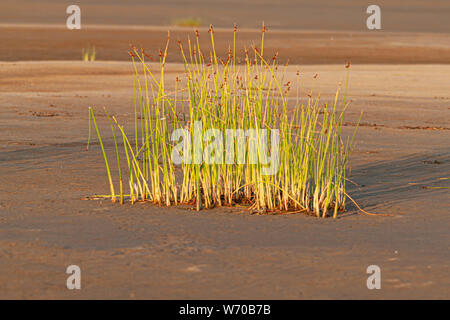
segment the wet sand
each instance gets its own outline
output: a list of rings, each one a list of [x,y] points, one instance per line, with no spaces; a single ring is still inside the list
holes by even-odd
[[[241,209],[221,208],[197,213],[188,207],[163,208],[146,203],[120,205],[105,201],[85,201],[83,197],[108,191],[103,159],[97,143],[86,153],[87,123],[87,108],[92,105],[99,114],[97,118],[105,133],[104,140],[109,154],[114,151],[106,120],[100,113],[104,105],[122,121],[131,121],[132,87],[131,65],[127,62],[103,62],[85,63],[78,61],[42,62],[2,62],[0,65],[0,253],[0,298],[75,298],[144,298],[309,299],[450,298],[449,264],[449,198],[448,189],[450,165],[449,140],[450,120],[450,66],[445,64],[392,65],[370,63],[351,65],[349,97],[353,100],[347,114],[345,131],[350,133],[362,110],[364,114],[356,139],[349,178],[358,185],[349,184],[349,193],[369,212],[393,214],[390,218],[361,215],[352,205],[340,219],[318,219],[302,215],[251,215]],[[297,68],[301,71],[303,92],[313,87],[326,100],[332,98],[339,82],[345,79],[344,63],[289,66],[287,77],[293,77]],[[66,267],[72,264],[80,265],[82,272],[82,290],[66,290]],[[382,274],[382,290],[366,289],[366,267],[373,264],[380,265]],[[180,64],[168,64],[168,83],[183,69]]]

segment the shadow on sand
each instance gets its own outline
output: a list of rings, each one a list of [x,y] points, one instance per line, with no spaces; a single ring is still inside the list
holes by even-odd
[[[443,195],[448,194],[450,167],[450,153],[423,154],[416,154],[406,158],[388,161],[380,161],[371,163],[365,166],[357,166],[350,171],[349,179],[355,183],[348,182],[347,186],[348,192],[359,204],[366,208],[384,206],[384,205],[407,201],[413,201],[419,198],[425,197],[429,197],[431,191],[435,195]],[[353,205],[348,209],[355,209]]]

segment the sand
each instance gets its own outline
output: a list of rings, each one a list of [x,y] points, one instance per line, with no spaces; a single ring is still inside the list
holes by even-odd
[[[86,24],[121,25],[143,25],[166,26],[173,24],[177,19],[198,18],[205,25],[213,24],[217,27],[231,28],[235,22],[242,28],[258,28],[263,20],[271,30],[285,29],[290,30],[338,30],[361,31],[366,30],[366,10],[370,3],[365,0],[347,0],[343,1],[327,0],[226,0],[194,0],[189,1],[171,0],[158,1],[136,0],[125,2],[121,0],[79,0],[75,3],[81,7],[82,23]],[[379,0],[375,3],[380,6],[382,15],[382,27],[383,31],[406,32],[431,32],[450,33],[450,3],[446,0],[430,0],[426,1],[416,0]],[[66,8],[71,3],[55,0],[2,0],[0,7],[0,22],[5,23],[47,23],[64,25],[67,17]]]
[[[278,51],[279,63],[303,64],[344,64],[348,61],[363,64],[450,64],[450,33],[428,32],[398,32],[386,30],[372,32],[365,30],[350,31],[340,30],[270,30],[266,33],[264,49],[266,56],[270,58]],[[169,55],[166,61],[173,62],[182,62],[179,52],[178,41],[182,42],[184,49],[188,47],[187,39],[195,40],[194,28],[187,28],[156,26],[84,25],[81,30],[67,30],[64,24],[55,25],[47,24],[40,25],[32,24],[0,24],[0,41],[2,45],[0,52],[0,61],[73,60],[81,60],[82,50],[95,45],[97,60],[129,61],[130,44],[143,48],[159,62],[159,50],[165,48],[168,31],[170,31]],[[259,28],[239,28],[237,36],[237,61],[244,61],[244,49],[250,49],[255,45],[260,46],[261,32]],[[233,25],[226,28],[215,28],[216,51],[225,61],[229,49],[232,45]],[[206,27],[199,27],[201,47],[209,46],[211,41]]]
[[[448,0],[417,1],[378,0],[382,13],[382,31],[368,31],[365,25],[367,1],[301,0],[236,0],[156,1],[78,0],[82,14],[82,30],[65,29],[67,3],[54,0],[1,0],[0,9],[0,299],[395,299],[450,299],[449,255],[450,113],[450,6]],[[347,61],[351,61],[349,96],[352,100],[345,121],[344,133],[350,135],[362,111],[363,115],[350,165],[348,192],[366,210],[391,216],[366,216],[351,204],[339,219],[320,219],[303,215],[256,215],[240,208],[224,208],[195,212],[189,206],[166,208],[144,203],[119,205],[106,201],[83,200],[88,196],[109,191],[100,148],[95,139],[89,152],[85,151],[88,132],[88,107],[94,107],[108,153],[112,155],[114,150],[106,118],[100,114],[104,106],[128,126],[132,123],[132,71],[127,52],[130,44],[144,48],[158,60],[158,49],[164,48],[168,29],[171,38],[167,68],[168,89],[174,78],[183,71],[177,45],[178,39],[186,48],[188,35],[194,40],[193,28],[174,27],[174,20],[199,17],[204,25],[199,28],[201,47],[209,46],[208,25],[214,23],[217,52],[225,57],[231,43],[233,23],[238,24],[237,50],[259,45],[261,21],[266,23],[265,55],[270,57],[277,51],[280,63],[289,62],[286,77],[291,78],[300,70],[303,98],[312,87],[326,101],[332,100],[336,89],[345,79]],[[67,290],[65,268],[74,264],[81,267],[81,290]],[[382,290],[368,290],[366,269],[370,264],[381,267]],[[95,44],[97,62],[81,63],[81,50]]]
[[[252,215],[241,209],[225,208],[196,212],[187,207],[163,208],[146,203],[120,205],[105,201],[81,200],[86,196],[109,191],[99,144],[94,144],[89,152],[85,151],[87,135],[87,107],[92,106],[100,113],[104,105],[123,122],[132,121],[132,70],[129,62],[36,61],[0,63],[0,255],[0,298],[83,299],[99,298],[266,299],[311,299],[450,298],[448,272],[450,263],[449,240],[448,189],[432,189],[423,187],[448,187],[450,167],[449,138],[450,120],[450,66],[445,64],[357,64],[351,66],[349,97],[353,100],[347,114],[345,131],[349,133],[363,110],[362,126],[358,129],[349,178],[357,185],[349,184],[349,192],[368,212],[393,214],[389,217],[361,215],[352,204],[340,219],[319,219],[302,215]],[[345,80],[346,70],[343,64],[290,65],[287,76],[292,77],[298,68],[301,72],[303,93],[313,87],[326,100],[331,99],[340,81]],[[66,288],[66,267],[72,264],[80,265],[82,272],[82,289],[70,291]],[[381,266],[382,290],[368,290],[366,268],[373,264]],[[181,64],[168,64],[168,82],[183,70]],[[105,141],[108,152],[113,152],[111,135],[105,130]],[[107,120],[99,115],[96,120],[107,130]]]

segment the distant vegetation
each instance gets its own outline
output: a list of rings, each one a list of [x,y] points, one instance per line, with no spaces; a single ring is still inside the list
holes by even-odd
[[[96,51],[95,46],[91,47],[90,44],[87,49],[87,50],[83,48],[82,51],[82,60],[85,61],[95,61],[96,55]]]
[[[188,17],[190,18],[185,18],[177,19],[173,20],[172,24],[177,26],[186,27],[198,27],[202,25],[202,21],[200,18],[196,18]]]

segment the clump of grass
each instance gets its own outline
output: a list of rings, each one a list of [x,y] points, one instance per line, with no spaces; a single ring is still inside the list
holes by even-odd
[[[346,198],[346,171],[354,135],[345,139],[342,134],[343,118],[346,107],[346,83],[343,99],[338,98],[341,90],[337,90],[334,100],[331,104],[323,103],[311,91],[305,103],[301,103],[299,91],[299,72],[294,83],[283,81],[287,68],[278,65],[276,55],[268,58],[264,56],[264,37],[266,30],[263,25],[261,44],[245,51],[245,65],[236,65],[236,26],[233,35],[233,43],[227,54],[226,61],[216,56],[213,27],[209,31],[211,42],[211,49],[206,56],[200,48],[198,31],[194,42],[189,41],[186,49],[179,43],[180,53],[184,62],[185,77],[176,79],[173,91],[167,92],[165,82],[165,64],[170,37],[164,51],[160,51],[160,60],[157,68],[147,63],[148,54],[133,47],[130,54],[135,72],[134,83],[134,133],[130,136],[116,118],[107,116],[110,121],[119,169],[120,192],[116,195],[107,158],[93,110],[89,108],[89,121],[94,123],[104,158],[111,194],[106,196],[113,200],[148,201],[161,205],[193,204],[197,210],[219,206],[241,205],[260,212],[304,212],[321,217],[334,216],[345,210]],[[189,146],[181,157],[196,159],[195,144],[199,143],[203,150],[208,147],[209,141],[194,141],[195,133],[205,133],[209,129],[217,129],[224,133],[227,129],[240,130],[255,129],[257,140],[264,134],[263,130],[278,129],[279,139],[270,143],[268,157],[277,161],[279,168],[274,174],[267,174],[262,150],[257,150],[257,161],[248,161],[252,144],[250,137],[244,137],[244,148],[240,152],[234,144],[233,161],[220,163],[190,162],[176,165],[171,156],[179,141],[171,141],[171,132],[176,129],[186,129],[191,135],[183,141]],[[122,156],[125,160],[125,173],[120,170],[120,157],[119,148],[123,149]],[[280,146],[276,155],[271,148],[276,142]],[[115,127],[122,138],[116,139]],[[217,156],[227,157],[227,150]],[[128,193],[124,194],[123,185],[127,186]],[[235,161],[241,156],[247,161]]]
[[[82,51],[82,61],[95,61],[96,57],[96,50],[94,45],[91,49],[91,46],[87,46],[89,47],[86,49],[83,48]]]
[[[202,20],[199,18],[188,17],[188,18],[175,19],[172,24],[176,26],[185,27],[200,27],[202,24]]]

